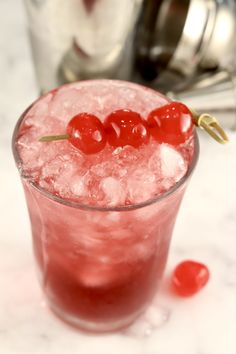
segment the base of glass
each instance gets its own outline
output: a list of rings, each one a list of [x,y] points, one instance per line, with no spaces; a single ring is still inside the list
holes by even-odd
[[[124,329],[129,326],[141,315],[143,311],[139,311],[139,312],[127,317],[111,322],[96,322],[84,320],[64,312],[56,306],[54,305],[56,304],[49,303],[49,306],[53,313],[64,322],[72,326],[77,329],[88,332],[97,333],[105,333],[112,332]]]

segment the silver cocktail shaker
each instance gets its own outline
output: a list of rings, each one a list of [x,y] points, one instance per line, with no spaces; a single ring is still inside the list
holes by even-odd
[[[29,19],[29,30],[37,78],[41,91],[47,91],[61,84],[77,80],[95,78],[114,78],[127,79],[131,77],[131,60],[132,50],[131,45],[136,21],[141,5],[141,0],[45,0],[25,0],[26,7]]]
[[[25,0],[29,21],[29,31],[37,78],[41,92],[47,91],[61,84],[83,79],[99,78],[123,79],[138,82],[165,92],[170,91],[179,93],[192,90],[191,84],[203,76],[214,77],[218,72],[226,70],[229,66],[236,65],[236,43],[235,39],[236,27],[236,0],[59,0]],[[213,80],[209,80],[207,88],[208,92],[215,89]],[[194,89],[194,96],[197,97],[199,91]]]

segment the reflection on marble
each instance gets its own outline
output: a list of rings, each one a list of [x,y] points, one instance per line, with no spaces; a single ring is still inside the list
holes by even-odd
[[[11,134],[17,118],[29,103],[37,97],[37,92],[26,34],[24,13],[21,2],[13,0],[0,1],[1,31],[0,44],[1,56],[0,75],[3,88],[0,92],[0,135],[1,187],[0,210],[1,219],[0,234],[0,354],[69,354],[73,353],[90,354],[178,354],[236,354],[235,330],[236,326],[236,166],[236,134],[231,134],[231,143],[226,146],[220,146],[201,133],[201,155],[197,170],[193,177],[178,217],[165,278],[158,296],[143,318],[125,331],[115,334],[94,336],[82,334],[59,321],[46,307],[36,279],[32,253],[29,224],[23,193],[11,154],[10,146]],[[207,263],[211,272],[210,282],[203,291],[196,296],[188,299],[177,298],[170,294],[168,281],[170,273],[177,262],[188,257]]]

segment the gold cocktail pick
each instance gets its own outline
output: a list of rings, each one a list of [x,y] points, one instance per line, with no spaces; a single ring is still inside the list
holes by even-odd
[[[229,140],[228,136],[220,125],[217,119],[213,116],[207,113],[203,113],[199,115],[197,112],[192,109],[191,108],[191,112],[193,117],[194,124],[198,127],[205,130],[209,135],[219,143],[222,144],[226,144]]]

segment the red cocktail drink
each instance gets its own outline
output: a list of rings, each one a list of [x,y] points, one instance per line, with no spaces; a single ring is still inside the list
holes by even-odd
[[[26,196],[32,229],[34,251],[40,273],[40,280],[50,307],[63,319],[81,328],[94,331],[109,331],[124,327],[132,322],[148,305],[156,292],[165,267],[171,236],[177,213],[188,179],[195,165],[198,149],[196,135],[192,136],[185,142],[174,147],[166,143],[160,143],[153,138],[147,143],[138,147],[128,145],[113,147],[108,144],[97,154],[87,155],[78,150],[67,140],[55,141],[44,143],[37,141],[42,135],[63,134],[70,119],[78,113],[87,112],[94,114],[102,121],[113,111],[119,109],[128,109],[138,112],[145,119],[152,110],[168,103],[167,99],[158,93],[135,84],[117,81],[95,80],[68,85],[45,95],[35,102],[23,115],[19,121],[14,134],[13,145],[16,162],[20,172]]]

